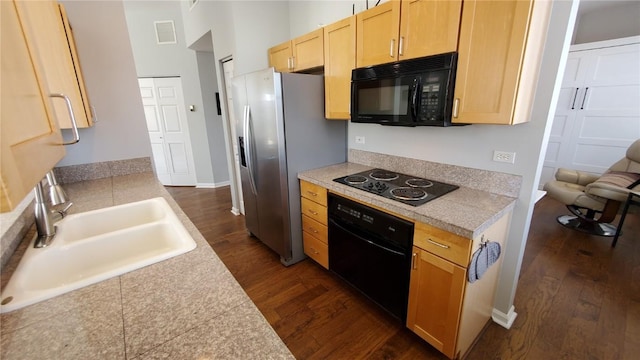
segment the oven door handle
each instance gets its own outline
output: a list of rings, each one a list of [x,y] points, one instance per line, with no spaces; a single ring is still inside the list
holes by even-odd
[[[347,228],[335,220],[331,218],[329,218],[330,225],[333,225],[348,233],[352,236],[362,241],[379,248],[384,251],[392,253],[398,255],[403,256],[407,255],[405,253],[391,249],[366,239]]]

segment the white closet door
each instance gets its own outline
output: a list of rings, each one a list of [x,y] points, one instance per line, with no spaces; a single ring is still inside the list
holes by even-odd
[[[144,78],[138,80],[140,88],[157,177],[163,185],[186,186],[194,186],[196,182],[195,169],[186,115],[180,78]]]
[[[552,180],[557,169],[561,167],[601,174],[615,162],[624,157],[626,150],[631,143],[640,137],[640,65],[640,43],[570,52],[549,142],[541,179],[540,188],[547,181]]]

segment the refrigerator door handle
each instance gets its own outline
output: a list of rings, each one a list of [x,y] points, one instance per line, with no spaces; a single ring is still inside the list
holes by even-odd
[[[244,108],[243,133],[245,139],[245,143],[246,157],[249,181],[253,194],[257,195],[257,191],[254,178],[253,169],[253,147],[254,143],[251,137],[253,134],[250,133],[250,106],[246,105]]]

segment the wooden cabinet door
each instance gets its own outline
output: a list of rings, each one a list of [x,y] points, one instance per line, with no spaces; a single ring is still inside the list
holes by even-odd
[[[419,248],[414,246],[413,251],[414,261],[411,273],[407,320],[407,327],[428,342],[438,350],[451,358],[454,358],[455,349],[466,279],[466,269],[443,259]]]
[[[513,117],[528,31],[534,0],[485,1],[465,0],[463,9],[460,33],[458,66],[455,86],[454,123],[512,124]]]
[[[357,59],[357,67],[361,67],[378,64],[392,62],[397,60],[398,38],[400,19],[400,0],[390,0],[390,1],[360,13],[356,15],[357,31],[357,49],[356,53]]]
[[[323,29],[321,28],[314,31],[294,39],[292,41],[293,54],[292,61],[293,71],[299,71],[324,66],[324,54]]]
[[[328,119],[350,119],[351,87],[351,74],[356,64],[356,17],[355,15],[324,27],[324,52],[325,58],[324,62],[325,90],[325,117]]]
[[[457,47],[462,4],[462,0],[451,0],[447,1],[437,0],[402,0],[401,11],[399,48],[398,52],[399,60],[408,59],[456,51]]]
[[[0,1],[1,31],[2,35],[1,50],[0,101],[2,105],[0,111],[0,190],[0,212],[9,211],[19,204],[22,200],[44,176],[65,154],[62,140],[41,68],[37,51],[28,47],[23,28],[14,3],[10,1]]]
[[[62,4],[58,4],[60,13],[64,27],[71,56],[72,59],[80,94],[83,102],[85,115],[87,120],[86,126],[82,121],[78,122],[78,127],[84,127],[93,126],[94,118],[91,108],[87,90],[85,85],[84,78],[76,45],[75,38],[64,7]],[[69,126],[61,126],[61,128],[69,128],[71,124],[64,124]]]
[[[276,72],[289,72],[292,70],[291,59],[292,55],[292,51],[291,40],[280,44],[273,47],[268,50],[269,60],[269,66],[274,67]]]
[[[35,48],[41,56],[41,62],[49,93],[58,93],[66,95],[70,99],[75,118],[79,127],[89,127],[92,123],[89,114],[85,109],[83,97],[80,88],[76,70],[69,45],[64,25],[58,5],[55,1],[49,0],[45,1],[17,1],[16,6],[29,46]],[[53,103],[57,119],[61,128],[71,128],[71,119],[65,101],[57,98]]]

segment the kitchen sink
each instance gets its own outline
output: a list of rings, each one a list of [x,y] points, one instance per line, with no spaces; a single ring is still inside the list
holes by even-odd
[[[44,248],[29,247],[1,295],[0,313],[4,313],[60,295],[190,251],[196,247],[196,243],[177,217],[165,199],[160,197],[151,199],[67,216],[56,224],[56,235],[51,244]]]

